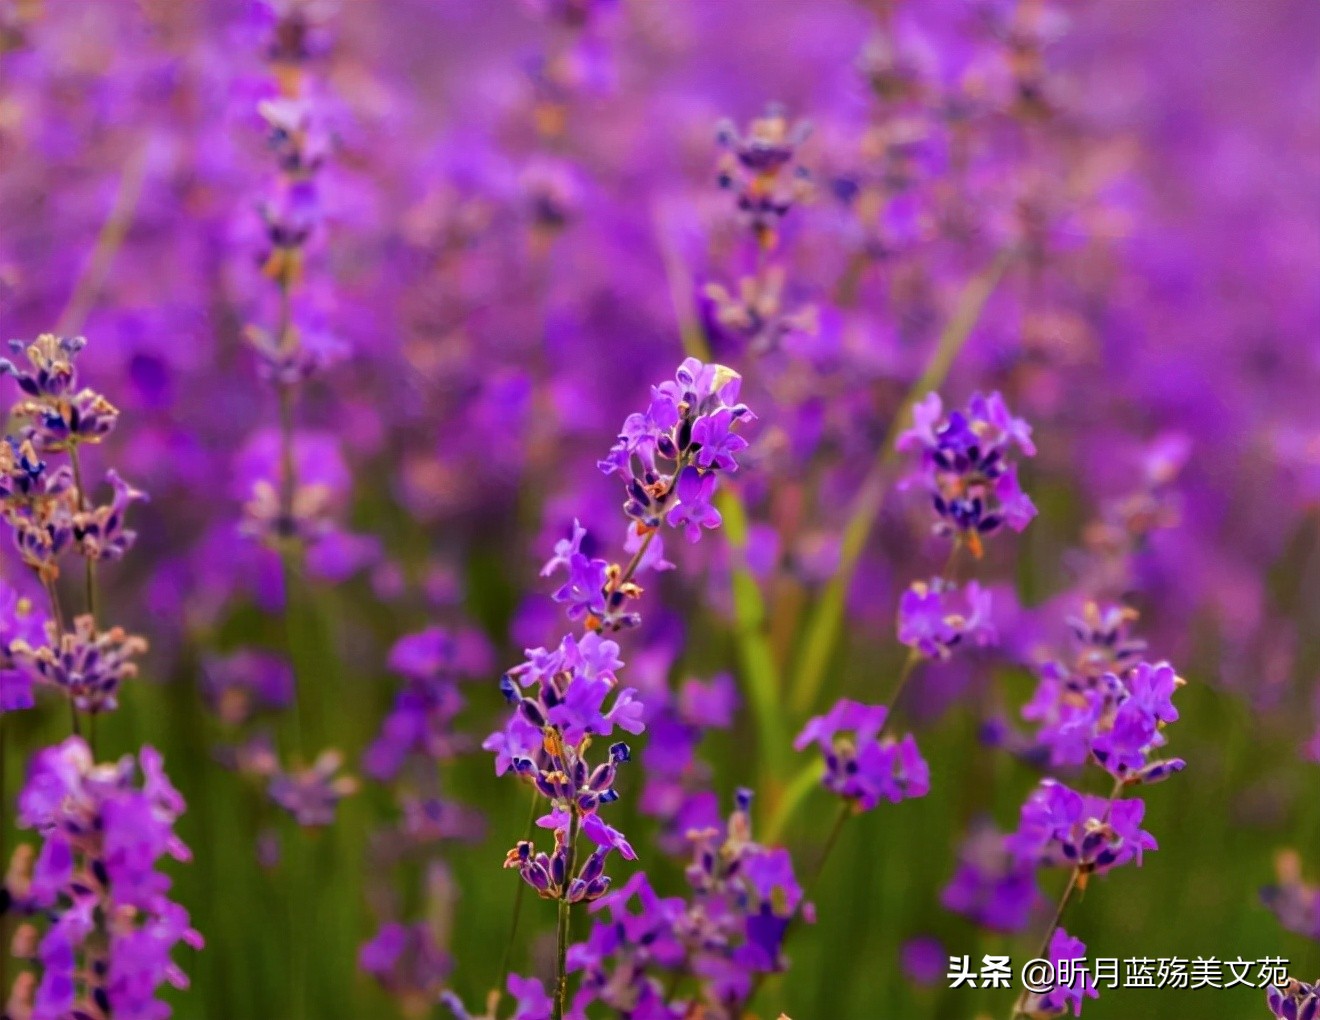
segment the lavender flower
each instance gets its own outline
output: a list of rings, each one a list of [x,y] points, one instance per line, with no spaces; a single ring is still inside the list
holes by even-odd
[[[47,623],[47,644],[33,646],[21,639],[11,644],[10,653],[15,664],[35,682],[48,685],[64,693],[78,711],[93,714],[116,709],[119,689],[123,681],[137,676],[138,666],[133,660],[147,651],[147,641],[116,627],[98,632],[94,617],[87,613],[73,620],[73,630],[61,633],[57,624]]]
[[[1101,874],[1130,862],[1140,866],[1143,852],[1158,848],[1154,837],[1139,827],[1146,807],[1140,799],[1106,799],[1076,792],[1055,779],[1044,779],[1023,805],[1018,829],[1005,839],[1005,846],[1018,860],[1036,865],[1075,867],[1084,875]]]
[[[1285,850],[1278,854],[1276,860],[1277,883],[1261,889],[1261,900],[1275,915],[1280,925],[1286,930],[1313,940],[1320,940],[1320,888],[1303,880],[1301,858],[1295,850]]]
[[[1022,931],[1030,921],[1033,911],[1044,899],[1037,886],[1035,862],[1022,860],[1009,852],[1003,836],[992,825],[973,830],[960,849],[955,874],[940,896],[943,906],[995,931],[1014,932]]]
[[[1036,514],[1035,506],[1019,485],[1015,466],[1007,459],[1014,446],[1027,457],[1035,455],[1030,426],[1010,414],[1000,394],[974,394],[965,411],[954,411],[945,416],[939,394],[931,393],[913,407],[914,425],[897,438],[898,450],[920,453],[920,469],[916,478],[930,493],[937,519],[935,532],[966,542],[975,555],[980,555],[982,536],[992,534],[1006,524],[1015,531],[1022,531]]]
[[[172,829],[185,804],[165,776],[160,755],[148,746],[140,752],[141,784],[137,780],[138,765],[128,755],[116,763],[96,765],[85,742],[73,737],[36,755],[19,798],[19,823],[41,834],[42,846],[29,872],[16,884],[11,877],[8,893],[20,912],[46,921],[43,932],[32,922],[18,933],[17,943],[33,947],[29,957],[41,967],[41,977],[25,1007],[40,1015],[117,1015],[139,1017],[167,1015],[156,995],[160,984],[186,986],[186,979],[171,959],[171,949],[181,942],[199,950],[202,937],[189,927],[186,911],[168,899],[169,879],[155,869],[162,856],[185,861],[191,856]]]
[[[925,796],[929,791],[929,768],[921,756],[911,733],[898,740],[881,736],[888,714],[884,706],[870,706],[842,698],[826,715],[810,719],[793,744],[799,752],[814,742],[824,754],[826,769],[823,785],[849,803],[858,811],[872,810],[882,799],[895,803],[905,799]]]
[[[591,912],[609,911],[609,921],[596,923],[588,939],[571,947],[568,967],[583,976],[573,1008],[580,1013],[597,1004],[631,1015],[677,1020],[700,1009],[717,1016],[735,1015],[747,1002],[757,976],[783,969],[782,942],[792,919],[801,910],[811,917],[787,850],[767,848],[751,840],[750,791],[739,791],[736,808],[726,823],[688,833],[693,857],[686,873],[691,890],[687,898],[658,896],[643,872],[592,905]],[[666,995],[667,974],[683,975],[688,969],[702,980],[701,999],[688,1002]]]
[[[738,209],[761,247],[767,249],[774,246],[779,223],[794,205],[810,194],[809,174],[804,167],[793,165],[797,152],[810,133],[810,126],[804,122],[791,123],[782,107],[771,104],[762,116],[751,121],[745,134],[739,132],[731,121],[722,121],[717,130],[717,141],[724,151],[719,170],[719,185],[734,194]]]
[[[1313,1020],[1320,1015],[1320,982],[1308,983],[1291,978],[1280,985],[1270,985],[1267,990],[1266,1002],[1273,1016],[1279,1020]]]
[[[918,581],[912,583],[900,599],[898,623],[898,640],[928,659],[947,660],[959,644],[974,644],[982,647],[996,643],[998,636],[992,620],[991,594],[974,580],[961,587],[937,577],[929,583]]]
[[[1055,973],[1055,987],[1048,992],[1031,994],[1025,1005],[1025,1012],[1032,1017],[1056,1017],[1071,1012],[1075,1016],[1080,1016],[1084,998],[1098,998],[1098,993],[1086,962],[1086,946],[1081,940],[1071,937],[1063,928],[1054,931],[1049,944],[1049,960]],[[1080,961],[1081,967],[1074,966],[1072,961]]]

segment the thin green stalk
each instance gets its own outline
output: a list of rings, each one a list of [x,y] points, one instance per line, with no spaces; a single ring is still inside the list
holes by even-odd
[[[1014,258],[1014,250],[1008,247],[997,254],[989,266],[965,285],[952,318],[939,337],[928,364],[902,401],[852,507],[842,535],[840,563],[810,617],[792,688],[791,706],[795,713],[806,714],[815,703],[842,628],[847,594],[873,527],[883,506],[889,484],[889,473],[897,457],[895,441],[908,419],[911,407],[927,393],[941,386],[976,325],[985,306]]]
[[[825,773],[824,761],[817,755],[809,765],[802,769],[786,787],[769,822],[764,828],[763,842],[767,845],[774,846],[780,842],[787,823],[812,791],[818,787]]]
[[[558,904],[557,930],[556,989],[554,999],[553,1020],[563,1020],[567,1010],[568,996],[567,956],[570,933],[571,906],[567,897],[575,866],[575,847],[579,829],[579,817],[576,805],[569,805],[571,813],[566,856],[565,881]]]
[[[766,613],[764,599],[758,583],[747,567],[745,557],[748,538],[748,525],[745,508],[736,492],[726,489],[719,494],[718,500],[727,539],[733,554],[732,586],[734,613],[734,634],[742,667],[743,678],[757,733],[760,757],[767,767],[771,783],[763,792],[768,806],[778,801],[780,788],[787,769],[789,748],[788,729],[783,713],[779,674],[765,629]]]
[[[1081,874],[1081,867],[1075,867],[1072,871],[1041,943],[1033,959],[1046,958],[1053,935],[1060,924],[1067,906],[1079,885]],[[1015,1001],[1009,1020],[1015,1020],[1023,1013],[1028,993],[1025,986]]]

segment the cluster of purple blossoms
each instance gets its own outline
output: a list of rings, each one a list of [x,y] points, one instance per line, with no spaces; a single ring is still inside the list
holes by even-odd
[[[900,599],[898,614],[898,640],[927,659],[943,661],[949,658],[956,647],[973,645],[983,647],[997,643],[998,635],[992,619],[992,604],[991,593],[974,580],[960,586],[942,578],[936,578],[929,582],[914,581]]]
[[[633,522],[626,550],[659,568],[664,552],[654,534],[661,524],[682,529],[689,542],[700,541],[702,529],[718,528],[722,519],[713,502],[719,474],[738,471],[737,455],[747,448],[747,441],[736,430],[757,420],[747,405],[737,402],[743,379],[731,368],[687,358],[671,380],[651,388],[651,402],[644,411],[629,415],[609,456],[599,462],[602,472],[622,478],[627,496],[622,509]],[[569,602],[570,619],[584,616],[614,630],[629,623],[618,615],[623,593],[615,589],[608,603],[603,589],[608,582],[605,560],[583,557],[577,532],[571,545],[546,564],[546,570],[568,565],[570,581],[554,597],[559,602]]]
[[[937,517],[936,533],[966,543],[975,556],[981,555],[982,538],[1005,525],[1020,533],[1036,515],[1036,507],[1019,485],[1016,466],[1008,459],[1013,446],[1028,458],[1036,453],[1028,423],[1012,416],[999,393],[973,394],[966,409],[944,415],[942,400],[933,392],[913,406],[914,426],[898,437],[899,450],[920,452],[919,482],[929,491]]]
[[[156,869],[163,856],[186,862],[191,855],[172,830],[185,804],[163,773],[161,756],[149,746],[140,751],[141,784],[137,780],[138,765],[130,755],[113,764],[96,764],[86,743],[76,736],[35,756],[18,802],[18,823],[41,834],[43,844],[34,858],[27,847],[17,851],[6,889],[12,908],[31,919],[15,932],[15,954],[40,966],[39,980],[29,973],[18,980],[11,1003],[35,1020],[74,1017],[167,1017],[169,1010],[156,996],[162,983],[185,988],[187,980],[170,957],[179,942],[200,949],[203,939],[189,925],[186,910],[168,898],[170,879]]]
[[[444,982],[453,968],[453,960],[440,944],[433,926],[425,922],[408,923],[388,922],[380,927],[375,936],[361,947],[358,957],[358,967],[378,981],[384,989],[401,1002],[405,1015],[425,1015],[442,991]]]
[[[566,606],[570,620],[582,620],[587,630],[614,631],[637,624],[639,615],[626,609],[629,600],[641,594],[632,577],[644,569],[668,569],[658,528],[663,524],[682,529],[689,543],[699,541],[703,529],[718,528],[722,517],[713,504],[719,474],[737,471],[736,455],[749,445],[735,429],[756,420],[748,406],[737,402],[741,379],[732,369],[688,358],[679,366],[674,379],[653,387],[648,410],[630,415],[608,456],[598,463],[603,472],[624,479],[626,496],[624,511],[631,521],[624,548],[633,558],[626,567],[583,552],[586,529],[575,523],[571,537],[558,543],[541,573],[545,577],[563,568],[568,576],[552,597]]]
[[[1080,793],[1052,778],[1046,778],[1032,792],[1022,807],[1018,829],[1005,838],[1005,846],[1018,860],[1038,866],[1076,868],[1082,876],[1101,874],[1130,862],[1140,866],[1144,851],[1158,849],[1154,836],[1140,828],[1146,805],[1141,799],[1106,798]]]
[[[1045,1018],[1062,1016],[1070,1012],[1075,1016],[1080,1016],[1084,998],[1099,998],[1094,979],[1085,963],[1086,946],[1081,940],[1071,936],[1062,928],[1057,928],[1051,936],[1048,947],[1048,959],[1055,975],[1067,975],[1056,978],[1055,986],[1048,991],[1031,993],[1022,1006],[1022,1013],[1031,1018]],[[1082,966],[1070,966],[1066,961],[1082,961]]]
[[[549,1020],[554,1005],[540,980],[533,978],[524,978],[517,975],[509,975],[506,982],[507,995],[513,1000],[513,1011],[506,1020]],[[478,1014],[471,1013],[454,993],[447,991],[442,993],[440,1000],[451,1012],[457,1020],[498,1020],[498,1009],[502,994],[497,990],[490,993],[485,1012]]]
[[[1266,1002],[1275,1020],[1316,1020],[1320,1015],[1320,981],[1309,983],[1295,979],[1291,979],[1281,986],[1271,985],[1267,990]]]
[[[632,688],[620,689],[616,670],[622,667],[617,643],[591,631],[579,639],[567,634],[555,650],[529,649],[528,659],[501,679],[501,689],[516,711],[503,731],[491,735],[482,746],[496,753],[496,773],[510,771],[527,779],[553,807],[538,823],[554,832],[555,846],[553,854],[537,853],[532,841],[520,841],[506,859],[542,897],[577,902],[599,898],[609,887],[609,878],[602,873],[609,853],[616,849],[628,860],[636,856],[626,839],[598,816],[599,807],[619,799],[614,787],[618,768],[632,758],[627,743],[610,743],[606,760],[594,765],[586,757],[594,738],[610,737],[616,727],[634,735],[643,732],[642,706]],[[576,876],[569,875],[579,831],[598,846]]]
[[[146,498],[112,471],[106,475],[115,493],[110,505],[93,506],[84,485],[79,450],[82,445],[99,443],[113,429],[119,413],[103,395],[87,387],[79,389],[75,360],[86,344],[82,338],[61,338],[47,333],[28,346],[14,340],[14,350],[25,354],[27,367],[0,359],[0,373],[12,375],[24,397],[9,413],[20,426],[18,432],[0,441],[0,504],[21,558],[49,591],[60,576],[59,559],[67,551],[75,551],[90,562],[121,558],[132,545],[137,535],[124,524],[128,505]],[[55,467],[46,457],[64,454],[67,461]]]
[[[32,707],[32,684],[55,689],[70,702],[76,731],[80,714],[93,715],[115,709],[121,684],[137,675],[137,660],[147,649],[147,641],[119,627],[104,627],[97,614],[96,571],[100,564],[121,559],[133,546],[138,534],[126,525],[129,506],[146,498],[111,469],[105,475],[114,493],[109,504],[93,504],[86,484],[80,451],[84,445],[98,443],[112,430],[119,414],[104,396],[80,384],[75,362],[86,341],[45,334],[26,347],[15,341],[15,349],[25,351],[27,366],[0,360],[0,370],[14,378],[24,398],[10,413],[20,425],[18,433],[0,440],[0,512],[12,530],[15,546],[49,598],[49,613],[39,618],[28,607],[5,627],[9,632],[2,663],[7,680],[6,709]],[[75,553],[84,560],[84,612],[70,618],[60,599],[61,561],[65,553]],[[58,467],[47,458],[63,457]]]
[[[1301,856],[1294,850],[1283,850],[1276,857],[1276,883],[1261,889],[1261,899],[1274,914],[1280,925],[1286,930],[1313,940],[1320,940],[1320,887],[1303,880]]]
[[[795,162],[798,150],[810,133],[810,125],[805,122],[791,122],[783,106],[771,104],[763,115],[752,120],[744,134],[730,121],[722,121],[717,130],[717,141],[724,154],[720,163],[718,181],[720,187],[735,194],[737,207],[763,250],[774,248],[780,222],[794,205],[811,193],[810,175],[806,168]]]
[[[688,848],[688,832],[719,824],[721,816],[717,795],[712,791],[710,767],[697,755],[698,746],[706,733],[730,728],[738,705],[737,688],[731,676],[720,675],[707,682],[690,679],[683,683],[676,698],[647,697],[649,739],[640,759],[645,781],[638,800],[639,811],[663,821],[665,827],[657,842],[667,853],[682,854]]]
[[[872,706],[841,698],[827,714],[810,719],[793,744],[799,752],[814,743],[823,753],[826,769],[822,784],[860,812],[874,809],[883,799],[895,804],[905,799],[925,796],[929,791],[929,768],[920,754],[914,737],[909,733],[899,740],[882,736],[889,710],[883,705]]]
[[[1004,837],[993,825],[985,824],[973,830],[960,847],[957,867],[953,877],[942,893],[941,902],[944,907],[992,930],[1011,933],[1024,930],[1042,899],[1036,880],[1035,862],[1022,859],[1008,850]]]
[[[291,702],[293,695],[293,674],[286,660],[272,653],[250,649],[242,649],[228,655],[210,655],[202,663],[202,693],[209,708],[224,725],[232,727],[242,726],[261,713],[281,710]]]
[[[733,194],[740,226],[750,233],[755,251],[753,271],[739,277],[733,286],[712,279],[701,288],[701,305],[708,333],[718,341],[733,339],[759,355],[778,348],[791,336],[815,334],[819,327],[817,310],[812,304],[790,310],[785,307],[786,267],[769,259],[778,245],[781,223],[795,205],[809,198],[813,192],[809,171],[797,161],[798,150],[811,131],[807,122],[791,123],[782,107],[772,104],[761,117],[752,120],[745,134],[740,134],[732,122],[723,120],[716,131],[721,154],[717,178],[721,188]]]
[[[380,782],[394,779],[414,755],[430,763],[445,761],[466,749],[465,738],[454,731],[453,722],[464,703],[459,684],[490,674],[493,654],[483,634],[473,629],[448,630],[433,626],[400,639],[389,654],[389,668],[405,680],[377,736],[365,753],[363,766],[368,775]]]
[[[1089,602],[1082,617],[1070,621],[1079,650],[1073,662],[1048,661],[1040,669],[1040,681],[1033,699],[1021,709],[1024,718],[1040,725],[1036,741],[1046,750],[1053,766],[1076,766],[1092,760],[1116,778],[1130,784],[1157,782],[1185,768],[1182,759],[1158,759],[1152,755],[1166,743],[1162,727],[1179,719],[1171,698],[1184,682],[1166,661],[1153,664],[1140,659],[1146,643],[1129,635],[1128,626],[1136,614],[1116,606],[1104,610]]]
[[[147,650],[147,641],[116,626],[100,631],[92,614],[82,614],[73,619],[73,630],[61,632],[57,622],[47,622],[45,642],[35,646],[22,639],[11,642],[9,652],[13,662],[32,681],[61,691],[70,701],[77,712],[93,715],[118,708],[117,693],[123,681],[137,676],[138,668],[135,659]]]
[[[642,871],[592,906],[592,912],[608,911],[609,919],[595,924],[588,939],[571,947],[568,967],[583,974],[573,1005],[578,1016],[597,1003],[625,1015],[652,1020],[673,1020],[698,1015],[724,1020],[742,1015],[760,976],[783,969],[782,944],[789,925],[800,912],[811,917],[787,850],[768,848],[752,840],[750,814],[751,792],[743,790],[727,823],[689,832],[693,860],[685,871],[691,889],[687,897],[659,897]],[[686,1001],[673,995],[674,984],[689,973],[699,979],[701,998]]]

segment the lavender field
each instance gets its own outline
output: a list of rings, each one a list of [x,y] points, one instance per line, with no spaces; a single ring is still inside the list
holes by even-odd
[[[0,456],[0,1019],[5,1020],[917,1020],[1320,1019],[1320,7],[1310,0],[0,0],[0,399],[8,410]]]

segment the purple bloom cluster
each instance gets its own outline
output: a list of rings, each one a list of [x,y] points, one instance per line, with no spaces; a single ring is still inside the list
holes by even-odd
[[[1260,890],[1262,901],[1274,914],[1281,926],[1286,930],[1310,939],[1320,941],[1320,887],[1303,880],[1301,859],[1296,851],[1286,850],[1279,853],[1276,860],[1277,882]]]
[[[783,969],[782,943],[789,924],[800,910],[811,916],[787,850],[764,847],[751,839],[750,791],[740,791],[728,823],[689,832],[693,860],[686,871],[690,889],[688,897],[660,897],[642,871],[591,906],[593,913],[608,911],[609,920],[597,922],[587,940],[570,948],[569,968],[583,974],[573,1006],[579,1016],[596,1003],[629,1016],[674,1020],[697,1014],[722,1019],[739,1016],[755,987],[757,976]],[[700,999],[687,1001],[668,992],[674,981],[689,973],[700,981]]]
[[[190,853],[174,833],[174,823],[184,809],[183,799],[164,775],[160,754],[145,746],[139,756],[142,779],[137,783],[138,766],[130,755],[113,764],[95,764],[89,747],[79,738],[73,737],[36,755],[18,802],[20,824],[41,834],[42,845],[34,860],[25,848],[17,854],[31,865],[11,873],[8,894],[19,911],[36,919],[19,930],[15,942],[41,970],[39,983],[18,986],[32,995],[22,1008],[35,1020],[75,1016],[149,1018],[169,1016],[169,1009],[156,997],[162,983],[184,988],[187,980],[170,957],[179,942],[201,949],[202,939],[189,925],[186,910],[168,898],[170,879],[156,869],[161,857],[190,860]]]
[[[439,943],[433,927],[425,922],[410,924],[387,922],[381,926],[376,935],[361,947],[358,958],[359,967],[375,979],[403,1004],[405,1012],[429,1009],[440,993],[453,965],[452,959]]]
[[[1005,846],[1018,860],[1040,866],[1077,868],[1082,875],[1101,874],[1130,862],[1140,865],[1144,851],[1158,848],[1154,836],[1140,828],[1146,805],[1141,799],[1108,799],[1078,792],[1053,779],[1044,779],[1022,806],[1018,829],[1005,839]]]
[[[992,826],[986,825],[973,830],[961,846],[954,876],[942,892],[941,901],[944,907],[992,930],[1007,932],[1020,932],[1030,923],[1033,911],[1043,900],[1037,884],[1035,862],[1021,858],[1008,850],[1003,835]]]
[[[730,121],[722,121],[717,130],[717,141],[723,151],[717,183],[735,196],[737,208],[761,249],[772,249],[776,242],[779,223],[795,204],[811,194],[810,175],[805,167],[796,163],[797,151],[810,133],[810,125],[804,122],[791,122],[783,106],[771,104],[761,116],[752,120],[744,134]]]
[[[823,785],[859,811],[872,810],[883,799],[895,804],[904,799],[925,796],[929,791],[929,768],[920,754],[914,737],[909,733],[899,740],[882,736],[889,710],[883,705],[872,706],[841,698],[826,715],[812,718],[798,735],[793,747],[800,751],[814,743],[822,752],[826,767]]]
[[[729,729],[739,702],[733,678],[722,674],[708,683],[690,679],[681,686],[676,699],[647,698],[649,740],[640,757],[645,780],[638,802],[639,810],[661,820],[666,828],[657,842],[668,853],[681,855],[688,847],[687,833],[695,829],[704,829],[721,822],[717,796],[710,789],[710,768],[697,756],[698,746],[706,733]]]
[[[112,471],[106,475],[116,494],[110,504],[95,507],[83,483],[79,447],[100,442],[113,428],[119,414],[104,396],[87,387],[79,389],[75,360],[85,347],[85,340],[44,334],[29,346],[13,341],[14,350],[25,353],[27,368],[0,359],[0,372],[12,375],[25,398],[11,409],[11,417],[19,423],[19,432],[0,441],[0,505],[21,558],[50,591],[60,576],[59,560],[65,552],[75,551],[90,561],[118,559],[133,545],[137,534],[125,527],[125,512],[130,504],[146,498]],[[54,467],[45,457],[63,453],[67,462]]]
[[[993,623],[991,593],[974,580],[960,586],[939,577],[930,582],[918,581],[912,583],[900,599],[898,614],[898,640],[929,660],[948,660],[956,646],[974,645],[983,647],[997,643],[998,635]]]
[[[1273,1016],[1279,1020],[1316,1020],[1320,1015],[1320,982],[1308,983],[1293,978],[1281,986],[1271,985],[1267,990],[1266,1002]]]
[[[633,522],[632,534],[642,539],[664,523],[683,529],[689,542],[699,541],[703,529],[717,528],[722,520],[713,503],[718,474],[737,471],[736,455],[747,447],[747,441],[734,430],[755,420],[748,406],[737,402],[741,384],[740,376],[729,368],[688,358],[679,366],[674,379],[653,387],[648,410],[630,415],[608,456],[599,462],[601,470],[624,480],[627,497],[623,510]],[[566,550],[571,581],[579,581],[582,596],[590,595],[604,562],[584,558],[576,543]],[[570,602],[572,611],[598,617],[612,613],[616,607],[576,598],[561,590],[555,599]],[[655,544],[647,553],[657,564],[663,555]],[[555,567],[565,557],[556,549]]]
[[[1048,948],[1048,958],[1056,976],[1060,973],[1060,963],[1066,961],[1084,961],[1081,967],[1064,968],[1070,976],[1066,979],[1056,978],[1055,987],[1044,993],[1032,993],[1025,1004],[1024,1011],[1028,1016],[1042,1018],[1062,1016],[1071,1011],[1074,1016],[1080,1016],[1084,998],[1098,998],[1094,980],[1085,964],[1086,946],[1081,940],[1070,936],[1063,928],[1057,928],[1051,937]]]
[[[541,981],[534,978],[524,978],[517,975],[509,975],[506,982],[507,993],[513,1001],[513,1010],[507,1020],[549,1020],[554,1006]],[[485,1011],[479,1015],[471,1013],[454,993],[447,991],[441,994],[441,1001],[451,1012],[457,1020],[497,1020],[501,994],[497,991],[492,991]]]
[[[1152,664],[1138,658],[1146,645],[1126,632],[1133,615],[1115,606],[1103,611],[1089,603],[1083,617],[1072,621],[1079,651],[1072,665],[1050,660],[1040,669],[1040,681],[1033,699],[1022,708],[1023,717],[1040,725],[1037,740],[1048,750],[1052,764],[1077,766],[1092,760],[1116,778],[1128,783],[1154,783],[1180,771],[1186,764],[1180,759],[1158,759],[1152,755],[1166,743],[1162,727],[1179,719],[1171,697],[1184,682],[1167,662]]]
[[[1011,414],[999,393],[973,395],[965,410],[944,414],[941,398],[933,392],[913,406],[914,426],[898,436],[898,449],[920,454],[919,482],[929,491],[937,517],[936,532],[966,542],[975,555],[979,555],[983,536],[993,533],[1005,525],[1020,533],[1036,515],[1036,507],[1019,485],[1016,466],[1008,459],[1014,447],[1028,458],[1036,453],[1029,424]]]

